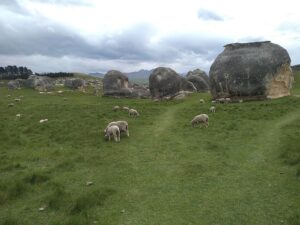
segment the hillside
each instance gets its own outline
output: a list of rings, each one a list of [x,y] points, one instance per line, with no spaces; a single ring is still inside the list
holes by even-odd
[[[0,225],[24,224],[75,225],[97,224],[110,225],[120,224],[141,225],[158,225],[212,224],[275,225],[281,224],[296,225],[300,220],[300,164],[299,141],[300,129],[300,97],[292,96],[270,101],[245,102],[237,104],[217,105],[216,114],[209,114],[210,98],[208,94],[196,93],[184,101],[154,102],[150,100],[120,99],[94,96],[92,92],[86,93],[67,91],[61,94],[42,95],[32,90],[8,91],[5,87],[0,87],[0,176]],[[121,136],[121,143],[104,141],[103,130],[109,121],[126,119],[129,123],[130,137]],[[198,113],[208,113],[210,118],[209,128],[191,128],[190,121]],[[127,106],[137,109],[142,116],[136,118],[130,118],[125,111],[112,112],[113,105]],[[293,94],[300,94],[300,73],[297,73]],[[14,108],[7,105],[20,95],[24,96],[20,102],[15,102]],[[47,123],[38,123],[45,118],[49,119]],[[200,98],[206,99],[204,104],[199,103]],[[21,118],[15,117],[20,113]],[[85,184],[92,181],[92,185]]]

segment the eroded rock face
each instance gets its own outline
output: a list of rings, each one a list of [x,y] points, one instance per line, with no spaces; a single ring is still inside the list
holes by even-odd
[[[212,65],[209,72],[211,85],[211,92],[214,98],[223,97],[256,97],[277,98],[289,95],[293,80],[293,74],[290,65],[291,60],[287,51],[280,46],[267,41],[265,42],[239,43],[229,44],[225,46],[225,50],[218,56]]]
[[[16,80],[12,80],[7,83],[7,85],[8,89],[13,90],[23,87],[24,87],[25,80],[21,79],[14,79]]]
[[[37,89],[35,90],[42,91],[46,91],[53,90],[54,88],[54,83],[52,79],[46,76],[42,76],[33,75],[29,76],[27,80],[25,80],[25,87],[30,88]]]
[[[162,67],[157,67],[159,68],[154,69],[151,74],[149,78],[149,85],[150,91],[152,98],[157,99],[170,99],[176,96],[181,91],[188,91],[192,92],[196,91],[196,89],[194,85],[183,77],[177,74],[175,71],[170,68]]]
[[[64,82],[64,86],[68,88],[73,89],[84,90],[86,86],[86,84],[85,80],[78,78],[72,78],[70,79],[66,79]]]
[[[150,96],[149,90],[145,87],[141,85],[135,84],[131,84],[129,81],[127,76],[121,72],[116,70],[110,70],[112,71],[108,71],[104,77],[103,82],[103,86],[104,96],[116,96],[134,98],[149,98]]]
[[[195,69],[197,70],[189,71],[186,76],[188,81],[192,82],[196,88],[197,90],[197,92],[206,92],[210,90],[210,83],[209,78],[205,72],[199,69]]]

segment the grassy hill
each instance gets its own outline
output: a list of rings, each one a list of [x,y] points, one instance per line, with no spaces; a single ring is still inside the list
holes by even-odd
[[[0,93],[0,225],[32,224],[69,225],[103,224],[153,225],[220,224],[224,225],[241,224],[245,225],[280,224],[295,225],[300,223],[300,140],[300,97],[292,96],[270,101],[247,102],[239,104],[217,105],[217,111],[214,115],[208,112],[210,99],[209,94],[194,94],[184,101],[156,102],[149,100],[119,99],[93,96],[93,94],[69,91],[62,94],[42,95],[32,90],[22,90],[10,91],[2,87]],[[108,142],[103,139],[103,130],[108,122],[113,120],[125,120],[129,122],[130,137],[122,137],[120,143]],[[208,113],[211,118],[209,128],[191,128],[190,121],[198,113]],[[127,106],[137,109],[142,115],[138,118],[130,118],[125,111],[112,112],[113,105]],[[15,102],[14,108],[7,105],[20,95],[24,96],[21,102]],[[293,93],[300,94],[299,72]],[[48,123],[40,124],[38,120],[48,118]],[[200,105],[199,98],[205,99],[206,103]],[[20,112],[21,118],[15,117]],[[86,185],[91,180],[92,185]]]

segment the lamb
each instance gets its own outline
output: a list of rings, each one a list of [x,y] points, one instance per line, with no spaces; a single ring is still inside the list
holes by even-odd
[[[205,103],[204,99],[200,99],[200,103]]]
[[[191,123],[194,128],[195,126],[196,125],[202,123],[203,123],[205,127],[208,127],[209,123],[208,120],[209,122],[209,118],[207,114],[201,114],[196,116],[192,119]]]
[[[216,107],[215,106],[211,106],[209,110],[211,113],[215,113],[216,109]]]
[[[129,116],[133,116],[134,117],[139,116],[139,112],[138,114],[137,110],[133,109],[130,109],[129,112]]]
[[[115,141],[115,142],[119,142],[120,140],[120,130],[118,126],[117,125],[113,125],[111,126],[106,129],[105,138],[109,137],[108,138],[109,142],[111,140],[111,136],[113,136]]]
[[[113,111],[116,111],[120,109],[120,107],[118,106],[114,106],[113,109]]]
[[[124,132],[129,138],[129,134],[128,123],[127,121],[112,121],[114,122],[110,122],[107,126],[104,131],[105,134],[107,130],[110,126],[111,126],[115,125],[119,127],[120,133]]]

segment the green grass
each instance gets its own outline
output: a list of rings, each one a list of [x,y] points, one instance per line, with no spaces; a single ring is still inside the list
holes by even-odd
[[[5,87],[0,89],[0,225],[29,224],[70,225],[103,224],[157,225],[216,224],[224,225],[245,224],[257,225],[300,224],[300,143],[299,138],[300,116],[300,98],[292,96],[270,101],[247,102],[240,104],[217,105],[217,112],[210,115],[210,126],[206,129],[201,127],[191,128],[190,121],[198,113],[208,113],[210,98],[208,94],[194,94],[184,101],[154,102],[150,100],[120,99],[94,96],[90,93],[66,92],[62,94],[42,95],[32,90],[24,90],[8,91]],[[122,136],[120,143],[104,141],[103,130],[109,121],[126,119],[129,123],[130,137]],[[124,111],[112,112],[113,105],[129,106],[138,110],[142,115],[138,118],[130,118]],[[24,95],[23,100],[10,108],[6,107],[18,95]],[[296,82],[292,93],[297,94],[300,88]],[[47,123],[40,124],[39,119],[49,118]],[[207,103],[199,104],[199,98],[205,99]],[[86,181],[93,181],[92,185],[86,187]],[[21,118],[15,117],[18,113],[22,114]],[[39,207],[44,207],[45,211],[39,211]]]

